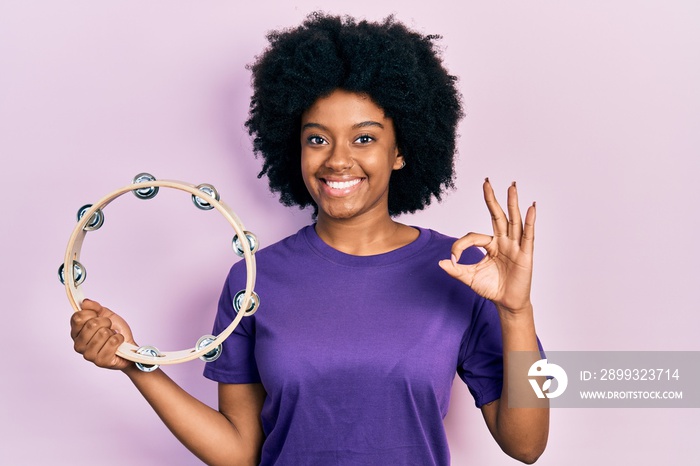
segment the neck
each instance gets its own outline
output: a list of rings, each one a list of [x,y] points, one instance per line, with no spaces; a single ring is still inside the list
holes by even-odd
[[[378,219],[362,218],[340,219],[328,217],[319,211],[316,227],[316,232],[325,243],[337,250],[351,255],[366,256],[385,253],[406,245],[418,237],[419,231],[406,225],[393,221],[388,214]]]

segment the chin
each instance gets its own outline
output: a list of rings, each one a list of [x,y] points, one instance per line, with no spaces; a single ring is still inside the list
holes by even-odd
[[[322,214],[328,218],[342,220],[351,218],[357,215],[357,210],[350,208],[344,208],[323,208],[319,211],[324,213]]]
[[[329,218],[340,220],[350,219],[351,218],[355,216],[355,212],[345,211],[338,212],[332,211],[334,212],[326,212],[325,215]]]

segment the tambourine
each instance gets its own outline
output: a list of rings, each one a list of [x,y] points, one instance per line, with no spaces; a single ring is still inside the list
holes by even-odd
[[[115,199],[127,193],[133,193],[137,198],[146,200],[154,197],[161,188],[172,188],[190,193],[195,207],[204,210],[217,209],[236,231],[231,244],[234,252],[245,259],[247,276],[245,289],[238,292],[233,299],[233,305],[237,316],[218,336],[204,335],[195,344],[193,348],[174,351],[160,351],[154,346],[137,346],[125,342],[119,346],[117,353],[120,357],[135,362],[139,369],[146,372],[154,371],[159,365],[176,364],[199,358],[207,362],[215,361],[221,354],[222,343],[235,329],[243,317],[252,315],[259,308],[260,298],[254,290],[256,272],[255,253],[258,248],[258,241],[255,235],[246,230],[238,217],[220,198],[216,189],[210,184],[195,185],[173,180],[157,180],[149,173],[141,173],[136,176],[130,184],[108,194],[94,204],[86,204],[78,210],[77,216],[78,222],[70,237],[63,262],[58,271],[60,281],[64,284],[68,298],[74,310],[79,312],[84,296],[80,287],[85,280],[87,272],[83,264],[79,262],[82,245],[87,233],[99,229],[104,223],[104,208]],[[73,270],[72,280],[65,278],[65,270]]]

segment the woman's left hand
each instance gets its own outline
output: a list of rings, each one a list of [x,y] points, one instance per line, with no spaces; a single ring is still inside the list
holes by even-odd
[[[508,217],[497,202],[492,188],[487,177],[483,185],[484,197],[492,218],[493,236],[476,233],[469,233],[455,242],[452,247],[452,260],[441,260],[439,265],[450,275],[468,285],[479,295],[494,302],[501,312],[507,312],[512,315],[531,311],[530,295],[533,260],[535,209],[534,203],[528,208],[523,225],[518,204],[517,188],[515,182],[509,187],[507,201]],[[486,256],[479,262],[470,266],[457,263],[463,251],[472,245],[486,249]]]

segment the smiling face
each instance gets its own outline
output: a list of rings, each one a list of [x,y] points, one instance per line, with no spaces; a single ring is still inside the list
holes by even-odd
[[[336,90],[327,96],[320,98],[301,116],[301,164],[302,174],[306,187],[319,209],[319,222],[330,219],[372,218],[383,219],[388,217],[388,191],[391,172],[402,167],[403,158],[398,151],[393,123],[368,96],[341,90]]]

